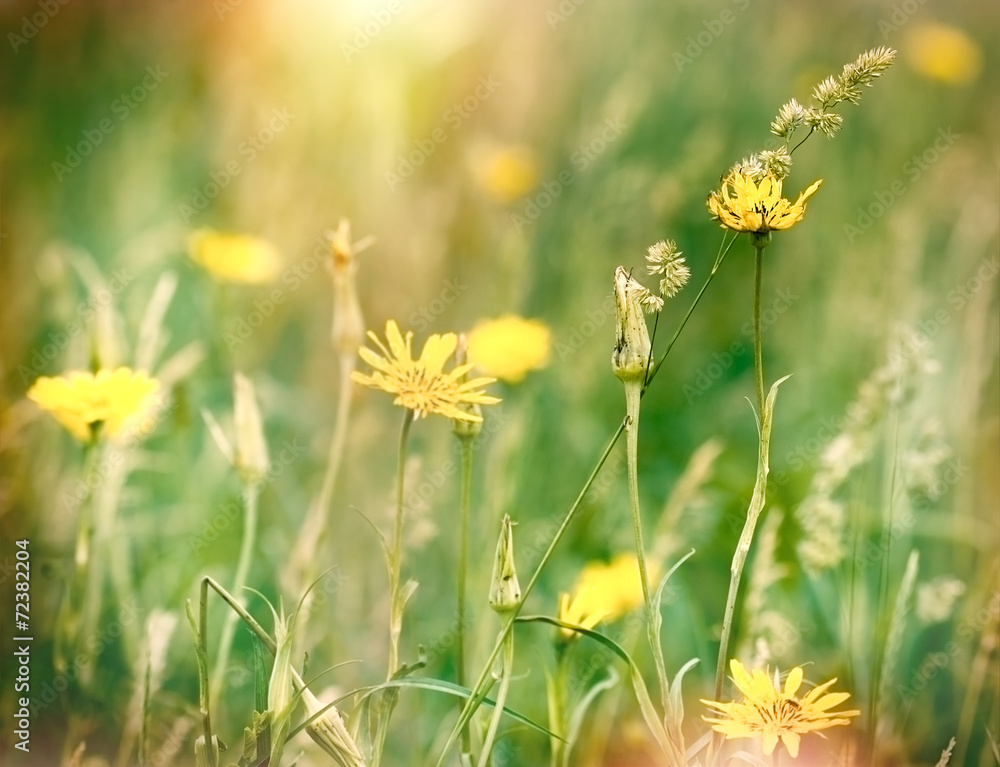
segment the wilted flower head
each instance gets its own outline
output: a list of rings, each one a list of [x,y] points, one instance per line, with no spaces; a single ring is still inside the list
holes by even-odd
[[[545,324],[537,320],[526,319],[515,315],[505,315],[495,319],[478,322],[468,335],[468,357],[483,373],[511,383],[517,383],[523,380],[529,371],[543,367],[548,363],[551,346],[551,332]]]
[[[331,337],[335,349],[344,357],[350,357],[352,363],[355,350],[363,340],[365,329],[364,321],[356,291],[357,254],[371,245],[375,238],[371,236],[352,244],[350,222],[341,218],[337,230],[328,233],[331,249],[330,269],[332,277],[334,294],[333,317]]]
[[[386,324],[386,337],[388,348],[371,331],[367,334],[382,354],[380,355],[365,347],[360,347],[359,354],[374,370],[369,376],[355,371],[350,376],[355,382],[397,395],[393,404],[412,410],[417,419],[434,412],[457,420],[482,421],[481,417],[459,406],[476,404],[486,405],[499,403],[500,399],[486,394],[481,388],[496,379],[483,377],[465,380],[467,374],[473,367],[472,363],[462,364],[448,372],[444,372],[444,365],[456,350],[458,338],[454,333],[430,335],[418,359],[412,357],[412,332],[402,335],[395,321],[389,319]]]
[[[745,698],[740,702],[719,702],[702,699],[703,703],[715,709],[716,717],[701,717],[729,739],[761,737],[764,755],[771,755],[780,739],[793,758],[797,756],[802,734],[851,723],[847,717],[858,716],[861,711],[853,710],[833,712],[828,710],[847,700],[849,693],[823,693],[836,682],[836,678],[814,688],[801,698],[796,695],[804,677],[802,667],[793,668],[788,674],[782,687],[777,670],[772,678],[766,670],[755,669],[751,675],[738,660],[732,659],[730,665],[733,680]]]
[[[195,230],[190,236],[188,243],[189,254],[192,260],[218,279],[230,282],[252,284],[262,284],[270,282],[277,277],[281,267],[281,260],[276,249],[268,242],[260,238],[232,233],[219,232],[206,228]]]
[[[27,397],[44,410],[49,412],[75,437],[84,442],[91,442],[102,436],[114,437],[127,437],[143,428],[142,419],[155,405],[159,382],[142,371],[136,372],[127,367],[120,367],[114,370],[102,369],[95,374],[88,372],[72,372],[65,376],[38,378],[27,393]]]

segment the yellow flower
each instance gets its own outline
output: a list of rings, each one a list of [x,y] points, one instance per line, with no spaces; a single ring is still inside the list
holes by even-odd
[[[188,246],[190,258],[215,277],[224,281],[249,284],[265,284],[275,279],[280,271],[281,260],[275,248],[268,242],[259,238],[232,233],[218,232],[205,228],[194,231],[189,237]]]
[[[496,405],[500,400],[483,392],[481,388],[496,379],[482,377],[464,381],[465,375],[474,367],[471,363],[460,365],[449,372],[444,371],[444,363],[454,354],[457,344],[457,336],[452,333],[429,336],[417,361],[412,358],[412,331],[403,336],[394,320],[386,322],[386,336],[388,348],[369,330],[368,335],[381,352],[382,356],[365,347],[360,347],[359,354],[374,370],[370,376],[355,371],[350,375],[355,382],[397,395],[394,404],[413,410],[417,419],[433,412],[458,420],[481,421],[481,417],[458,407],[464,404]]]
[[[549,358],[551,343],[551,333],[548,327],[539,321],[526,319],[513,315],[505,315],[493,320],[483,321],[477,324],[468,336],[468,356],[483,373],[513,383],[523,380],[528,371],[546,366]]]
[[[512,146],[484,149],[476,160],[476,177],[481,187],[499,202],[510,203],[520,198],[534,187],[537,179],[536,164],[532,153],[526,146]]]
[[[583,589],[576,592],[575,596],[571,597],[569,593],[561,593],[557,618],[563,621],[576,624],[588,629],[592,629],[601,621],[610,615],[609,611],[594,603],[589,594],[589,589]],[[579,636],[577,632],[570,629],[560,627],[559,632],[562,637],[569,640]]]
[[[727,739],[761,737],[764,755],[772,755],[779,738],[793,758],[798,754],[801,734],[851,724],[847,717],[858,716],[861,711],[853,710],[833,712],[828,710],[848,699],[849,693],[840,692],[824,694],[836,678],[814,688],[800,699],[796,694],[803,681],[802,667],[792,668],[781,688],[776,671],[773,681],[766,671],[755,669],[752,677],[738,660],[733,659],[730,664],[733,680],[744,696],[744,701],[726,703],[707,700],[701,700],[705,704],[712,707],[725,718],[701,717],[707,722],[712,723],[713,729],[725,735]]]
[[[800,194],[794,204],[782,197],[782,180],[766,174],[757,182],[748,174],[735,171],[724,178],[720,190],[712,192],[708,199],[708,206],[714,218],[718,219],[723,227],[740,232],[764,233],[774,230],[788,229],[803,218],[805,210],[805,204],[821,185],[822,179],[818,180]]]
[[[559,617],[568,622],[576,622],[590,629],[602,620],[616,620],[644,603],[640,574],[635,554],[623,553],[614,557],[610,563],[596,562],[588,563],[577,578],[572,599],[567,594],[561,595]],[[562,635],[568,638],[577,635],[569,629],[559,629]],[[655,578],[656,570],[655,563],[650,563],[650,574]]]
[[[982,54],[976,42],[963,31],[955,27],[939,24],[922,24],[911,29],[907,34],[908,44],[901,47],[908,55],[908,62],[912,68],[925,77],[950,85],[961,85],[972,81],[979,74],[982,64]]]
[[[143,372],[133,372],[129,367],[120,367],[114,370],[103,369],[94,374],[87,372],[72,372],[67,376],[37,378],[26,396],[54,416],[74,437],[85,442],[92,442],[99,434],[111,437],[128,436],[143,426],[141,419],[155,404],[159,382]]]

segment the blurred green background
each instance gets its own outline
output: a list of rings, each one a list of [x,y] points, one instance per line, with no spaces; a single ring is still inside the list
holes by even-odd
[[[473,529],[476,658],[481,661],[497,627],[485,601],[498,521],[506,511],[518,522],[519,567],[527,575],[624,413],[620,385],[609,372],[611,275],[619,263],[641,274],[646,246],[675,239],[693,270],[692,284],[664,310],[658,333],[672,332],[713,262],[722,235],[704,201],[731,163],[773,143],[767,129],[778,108],[871,47],[895,46],[900,58],[857,106],[843,105],[844,129],[832,140],[816,135],[797,152],[786,195],[824,178],[801,226],[777,236],[767,255],[763,304],[775,310],[766,334],[766,378],[793,374],[779,395],[772,448],[771,513],[783,512],[772,563],[782,573],[766,604],[799,627],[778,665],[815,664],[816,677],[848,680],[857,707],[871,708],[870,666],[879,650],[860,641],[848,647],[834,626],[849,604],[877,620],[878,567],[864,571],[863,583],[805,577],[795,553],[801,532],[792,513],[806,495],[819,456],[901,325],[925,334],[937,373],[921,372],[851,494],[854,541],[879,540],[884,481],[932,422],[960,471],[893,544],[887,594],[893,599],[910,548],[920,551],[920,583],[950,574],[967,585],[948,621],[928,629],[913,625],[898,655],[898,682],[908,685],[928,656],[989,605],[997,589],[1000,411],[998,396],[998,5],[984,2],[544,2],[349,2],[10,2],[3,7],[2,233],[2,558],[20,537],[33,541],[33,615],[40,637],[49,635],[71,559],[75,520],[62,502],[80,474],[81,449],[23,397],[34,378],[101,364],[147,365],[170,382],[171,416],[141,448],[122,498],[120,520],[142,616],[157,608],[180,614],[150,738],[160,743],[197,709],[195,665],[182,607],[206,572],[228,584],[240,542],[238,523],[206,547],[196,537],[239,493],[239,482],[208,434],[199,411],[229,417],[232,372],[243,371],[257,384],[272,451],[295,439],[307,449],[265,489],[251,584],[273,600],[283,596],[277,579],[321,476],[336,406],[337,360],[329,341],[332,291],[319,242],[342,216],[378,242],[359,257],[358,284],[367,325],[380,333],[388,317],[416,331],[418,347],[430,332],[465,331],[479,319],[512,312],[545,321],[555,341],[549,366],[517,386],[495,384],[504,401],[478,454]],[[711,437],[723,447],[711,474],[671,535],[674,554],[697,549],[672,582],[663,614],[669,669],[698,656],[702,663],[686,678],[692,739],[702,732],[698,697],[710,697],[729,563],[753,486],[757,438],[752,413],[752,250],[739,240],[644,402],[640,454],[642,497],[649,530],[693,452]],[[313,670],[351,658],[365,661],[323,678],[342,692],[382,678],[386,579],[377,540],[354,508],[388,529],[399,413],[382,394],[358,391],[322,567],[337,566],[339,583],[307,640]],[[457,460],[449,424],[433,417],[414,428],[412,481],[442,485],[410,519],[406,574],[421,582],[402,637],[404,660],[431,647],[429,674],[451,679],[457,479],[442,476]],[[132,687],[130,659],[110,648],[98,665],[101,695],[66,695],[33,723],[39,761],[17,761],[7,728],[0,736],[13,764],[57,763],[67,730],[88,739],[88,753],[113,761]],[[551,614],[583,564],[633,547],[624,471],[615,457],[532,597],[528,612]],[[887,701],[885,742],[894,764],[932,764],[957,730],[977,644],[969,645],[911,701]],[[273,288],[221,288],[187,259],[184,240],[200,225],[258,235],[275,243],[287,266]],[[433,753],[453,701],[406,692],[390,740],[391,754]],[[527,629],[511,705],[544,720],[544,673],[552,636]],[[646,737],[627,693],[606,755],[585,749],[580,764],[635,764]],[[996,725],[1000,687],[993,649],[965,751],[968,764],[988,764],[984,723]],[[165,347],[144,350],[139,321],[166,273],[179,283],[164,320]],[[235,742],[252,703],[250,677],[234,670],[220,722]],[[123,285],[77,336],[62,332],[115,273]],[[522,730],[510,738],[516,764],[545,764],[544,739]],[[276,288],[285,297],[242,344],[226,342]],[[52,653],[36,642],[33,673],[44,681]],[[239,635],[234,663],[245,663],[250,642]],[[6,678],[2,693],[4,721],[14,699]],[[863,742],[868,713],[851,730]]]

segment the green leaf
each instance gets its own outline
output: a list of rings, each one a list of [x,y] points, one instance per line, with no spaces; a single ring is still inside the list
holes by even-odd
[[[432,678],[398,678],[373,686],[353,691],[338,699],[337,703],[354,695],[359,695],[363,701],[378,691],[389,688],[410,688],[430,690],[468,699],[472,691],[468,688],[449,682]],[[562,739],[557,735],[528,717],[505,706],[502,711],[513,719],[532,728],[538,732],[547,736]],[[495,705],[495,701],[485,696],[482,701],[491,706]]]
[[[664,754],[676,763],[680,763],[683,758],[683,753],[671,740],[652,702],[638,666],[621,646],[603,634],[553,617],[541,615],[521,616],[515,619],[519,622],[543,622],[575,631],[601,644],[618,656],[628,666],[633,689],[642,714],[654,738]]]

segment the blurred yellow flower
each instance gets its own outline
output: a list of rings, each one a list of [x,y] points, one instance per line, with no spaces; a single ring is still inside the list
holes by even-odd
[[[561,593],[557,618],[563,621],[580,625],[588,629],[592,629],[602,620],[609,616],[609,612],[593,602],[589,597],[589,590],[578,590],[572,598],[569,593]],[[559,632],[562,637],[569,640],[579,636],[577,632],[560,626]]]
[[[616,620],[644,603],[641,580],[637,561],[634,553],[623,553],[615,556],[609,563],[595,561],[587,564],[578,577],[574,587],[572,600],[567,594],[561,595],[559,617],[568,622],[576,622],[590,629],[602,620]],[[560,629],[561,633],[568,638],[575,635],[570,629]],[[654,563],[650,563],[650,575],[655,578],[656,570]]]
[[[510,203],[520,198],[533,188],[537,181],[537,168],[533,153],[526,146],[515,145],[482,149],[475,161],[475,173],[478,183],[490,196],[503,203]]]
[[[218,232],[205,228],[194,231],[189,237],[188,248],[191,259],[215,277],[223,281],[250,284],[263,284],[273,281],[280,272],[281,260],[277,250],[268,242],[260,238],[232,233]]]
[[[425,344],[418,360],[412,358],[412,332],[402,335],[395,321],[389,320],[386,324],[386,336],[388,348],[369,330],[368,335],[381,352],[382,356],[365,347],[360,347],[358,355],[375,370],[370,376],[354,371],[350,376],[355,382],[397,395],[394,404],[412,410],[417,419],[434,412],[457,420],[482,421],[482,417],[462,409],[460,405],[488,405],[500,402],[499,398],[487,395],[481,388],[496,379],[482,377],[464,380],[473,365],[469,363],[457,366],[449,372],[444,371],[444,365],[455,351],[458,339],[454,333],[430,335]]]
[[[764,233],[774,230],[786,230],[802,219],[807,201],[821,185],[822,179],[818,180],[800,194],[794,204],[782,197],[782,181],[770,175],[765,175],[756,183],[751,175],[739,172],[731,172],[722,182],[721,189],[710,194],[707,204],[714,218],[718,219],[723,227],[740,232]]]
[[[125,366],[114,370],[102,369],[95,374],[87,372],[71,372],[66,376],[38,378],[26,395],[41,408],[49,412],[77,439],[88,443],[103,435],[111,437],[127,436],[141,426],[141,418],[155,405],[159,382],[143,372],[135,372]]]
[[[725,735],[727,739],[761,737],[764,755],[772,755],[779,739],[794,759],[798,754],[801,734],[827,729],[834,726],[851,724],[847,717],[858,716],[861,711],[853,710],[833,712],[828,710],[848,699],[849,694],[844,692],[823,694],[837,679],[831,680],[814,688],[800,699],[796,694],[803,681],[802,667],[793,668],[788,674],[782,688],[776,671],[773,680],[766,671],[755,669],[752,676],[738,660],[732,659],[730,664],[733,680],[744,696],[744,701],[725,703],[702,699],[702,703],[714,708],[723,718],[701,717],[707,722],[712,723],[713,729]]]
[[[982,56],[980,48],[975,41],[962,30],[948,25],[927,23],[913,27],[907,34],[907,44],[900,47],[907,53],[909,65],[920,74],[928,78],[950,85],[961,85],[973,81],[982,68]]]
[[[551,343],[551,333],[548,327],[539,321],[525,319],[515,315],[505,315],[493,320],[482,321],[475,326],[468,336],[468,357],[485,374],[513,383],[521,382],[530,370],[545,367],[549,358]]]

